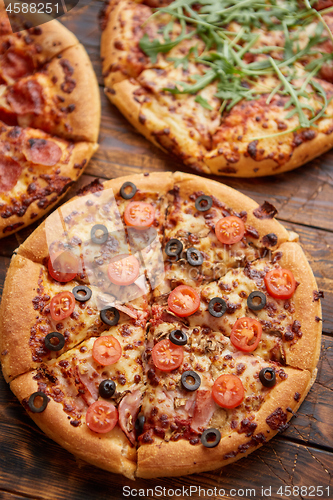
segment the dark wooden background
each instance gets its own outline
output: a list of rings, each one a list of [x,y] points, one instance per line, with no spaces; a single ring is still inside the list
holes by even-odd
[[[216,178],[248,195],[260,203],[267,199],[279,209],[278,218],[289,228],[298,233],[317,280],[319,289],[324,291],[322,350],[317,380],[288,430],[248,457],[221,470],[188,477],[131,481],[80,462],[45,436],[29,418],[0,375],[0,499],[7,500],[31,499],[82,500],[109,500],[125,498],[123,489],[126,485],[137,489],[161,487],[170,488],[185,488],[184,495],[177,498],[188,498],[190,485],[203,488],[200,495],[192,489],[191,499],[208,498],[210,488],[225,489],[225,496],[217,494],[209,498],[268,498],[275,499],[288,498],[288,486],[295,487],[290,498],[320,498],[320,488],[316,494],[309,487],[323,487],[323,498],[333,498],[333,397],[333,161],[333,151],[299,169],[279,176],[255,179]],[[72,189],[67,197],[73,196],[78,188],[97,177],[108,179],[124,175],[161,170],[187,169],[150,144],[134,130],[104,96],[99,51],[100,34],[97,17],[102,5],[100,1],[81,0],[79,5],[61,19],[64,25],[74,32],[85,47],[93,63],[100,85],[102,105],[102,116],[99,148],[81,179]],[[0,295],[13,250],[38,226],[37,222],[33,226],[0,241]],[[144,494],[144,498],[173,498],[171,492],[158,496],[158,490],[153,494]],[[272,489],[262,495],[262,487]],[[298,494],[297,487],[308,487]],[[255,488],[256,494],[247,490]]]

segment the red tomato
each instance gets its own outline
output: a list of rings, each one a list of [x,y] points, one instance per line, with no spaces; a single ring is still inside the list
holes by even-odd
[[[186,317],[191,315],[197,311],[200,305],[200,297],[198,293],[192,288],[186,285],[180,285],[173,290],[170,294],[168,298],[168,306],[170,310],[180,317]]]
[[[58,321],[62,320],[68,317],[73,313],[75,306],[75,299],[74,294],[68,291],[64,291],[55,295],[52,299],[50,305],[50,313],[53,320]]]
[[[130,202],[127,206],[124,213],[124,219],[127,226],[134,226],[138,228],[138,229],[142,228],[143,229],[149,227],[153,224],[155,217],[155,208],[151,204],[143,202],[138,202]]]
[[[262,332],[262,327],[260,323],[256,320],[248,317],[244,317],[237,320],[234,325],[231,332],[230,339],[233,345],[238,349],[242,351],[249,352],[255,350],[257,347],[261,338]]]
[[[92,355],[95,361],[101,365],[105,366],[113,364],[117,362],[120,358],[122,354],[122,349],[120,343],[115,337],[111,336],[102,336],[95,340],[93,347]]]
[[[135,282],[139,275],[139,263],[135,256],[131,255],[127,255],[123,254],[125,255],[120,255],[113,258],[111,260],[108,267],[108,276],[111,282],[117,285],[129,285]]]
[[[279,268],[281,269],[274,269],[270,271],[265,275],[264,279],[267,291],[271,296],[277,299],[287,299],[291,298],[295,291],[296,287],[296,282],[294,277],[291,271],[285,269]]]
[[[97,401],[88,407],[86,418],[86,423],[90,430],[97,433],[106,433],[112,430],[115,426],[118,421],[118,411],[116,407],[111,403],[106,401]]]
[[[221,219],[216,223],[215,230],[216,235],[218,239],[221,243],[230,245],[240,241],[243,237],[245,232],[245,227],[243,221],[239,217],[233,216],[228,216]]]
[[[212,395],[215,402],[221,407],[229,409],[237,407],[243,401],[244,397],[244,388],[240,378],[235,375],[231,374],[226,374],[218,377],[214,383],[212,390]]]
[[[69,251],[64,251],[54,258],[49,258],[48,265],[48,270],[52,278],[60,282],[67,282],[73,280],[76,276],[78,272],[79,264],[77,257]]]
[[[182,346],[178,346],[169,341],[169,339],[165,339],[157,343],[154,347],[152,351],[152,356],[154,365],[160,370],[167,372],[171,371],[177,368],[182,364],[184,352]]]

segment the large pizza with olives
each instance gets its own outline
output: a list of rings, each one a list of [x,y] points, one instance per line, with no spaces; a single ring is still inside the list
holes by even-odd
[[[95,181],[50,215],[18,249],[12,260],[6,280],[1,304],[0,351],[4,377],[30,416],[45,433],[81,459],[105,469],[131,478],[181,475],[218,468],[249,454],[288,426],[288,422],[303,401],[315,378],[321,339],[321,309],[315,279],[295,233],[289,232],[274,218],[276,210],[268,201],[260,206],[244,195],[222,184],[179,172],[122,177],[102,183]]]
[[[13,14],[10,23],[4,4],[0,0],[0,239],[30,224],[45,214],[55,205],[82,173],[90,158],[96,150],[100,118],[100,101],[98,84],[87,53],[74,35],[56,20],[52,20],[38,27],[31,27],[27,24],[26,29],[12,33],[12,29],[19,20]]]
[[[296,168],[331,148],[333,144],[333,0],[279,0],[275,1],[227,0],[108,0],[102,15],[101,51],[106,94],[132,124],[146,137],[155,144],[198,171],[220,175],[251,177],[275,174]]]

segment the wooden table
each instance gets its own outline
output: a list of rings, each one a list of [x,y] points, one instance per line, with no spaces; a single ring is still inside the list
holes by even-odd
[[[319,288],[324,291],[322,348],[317,380],[287,431],[277,437],[247,458],[214,472],[179,478],[131,481],[78,461],[70,454],[45,436],[26,414],[0,375],[0,500],[38,499],[75,500],[134,498],[135,493],[145,498],[236,498],[274,499],[291,498],[333,498],[333,429],[332,420],[333,400],[333,160],[332,151],[298,170],[278,176],[255,179],[216,178],[248,195],[260,203],[267,199],[279,209],[278,217],[287,227],[299,233],[302,244],[317,279]],[[142,172],[174,170],[179,169],[188,170],[149,143],[133,129],[104,96],[99,55],[100,34],[97,19],[102,3],[97,0],[90,2],[84,1],[60,20],[77,35],[88,51],[99,80],[102,100],[102,117],[99,149],[82,177],[67,196],[72,197],[78,188],[97,177],[104,179]],[[13,250],[37,227],[38,223],[0,242],[0,295]],[[136,489],[130,496],[125,486]]]

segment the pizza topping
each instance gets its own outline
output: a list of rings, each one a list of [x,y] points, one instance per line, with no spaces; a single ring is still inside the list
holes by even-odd
[[[110,431],[114,428],[118,421],[118,413],[117,409],[114,405],[109,402],[105,401],[97,401],[88,407],[86,417],[86,421],[87,425],[91,431],[98,433],[106,433]]]
[[[142,396],[141,391],[137,390],[132,393],[128,393],[121,401],[118,408],[119,412],[119,425],[133,446],[135,443],[135,434],[134,427],[137,417],[139,413]]]
[[[170,239],[167,243],[165,249],[165,253],[170,257],[174,257],[178,258],[175,260],[178,260],[183,250],[183,245],[181,241],[177,239]]]
[[[17,182],[21,175],[22,170],[22,166],[16,161],[11,158],[4,155],[0,153],[0,193],[7,192],[11,191],[15,186]]]
[[[75,306],[75,298],[73,294],[69,291],[65,291],[59,293],[52,298],[50,305],[50,312],[51,316],[54,321],[60,321],[68,317],[73,313]]]
[[[51,333],[47,334],[44,340],[45,346],[45,348],[49,350],[50,351],[59,351],[63,348],[65,344],[65,340],[64,335],[58,332],[49,332]]]
[[[186,252],[186,258],[188,262],[191,266],[198,266],[202,265],[203,261],[203,257],[201,252],[198,250],[192,247],[193,248],[189,248]]]
[[[176,345],[186,345],[188,340],[187,336],[182,330],[176,329],[177,330],[172,330],[170,334],[169,335],[169,341]]]
[[[108,276],[110,280],[113,284],[124,286],[129,285],[135,282],[139,275],[139,269],[140,267],[138,259],[132,255],[120,255],[111,259],[108,268]]]
[[[25,156],[27,160],[35,164],[39,164],[45,166],[53,166],[57,164],[60,160],[62,156],[62,151],[58,144],[50,140],[33,138],[28,140],[27,146],[23,150]]]
[[[199,432],[208,425],[216,409],[216,405],[214,400],[212,396],[212,391],[208,390],[198,390],[196,393],[196,397],[193,418],[192,417],[191,427],[194,431]]]
[[[13,50],[9,49],[1,58],[1,73],[5,78],[8,77],[9,79],[16,80],[30,74],[34,71],[34,66],[33,62],[31,58],[28,54],[18,51],[17,49]]]
[[[114,381],[109,379],[104,379],[106,380],[101,381],[99,385],[99,394],[102,398],[106,399],[110,399],[114,394],[116,390],[116,385]]]
[[[284,412],[281,407],[278,407],[275,411],[266,418],[266,422],[272,430],[277,430],[281,431],[285,430],[288,418],[288,414]]]
[[[254,216],[259,219],[273,219],[278,212],[276,208],[271,204],[269,202],[265,201],[262,205],[256,208],[253,212]]]
[[[189,316],[193,314],[199,309],[200,303],[200,297],[198,293],[192,288],[186,285],[180,285],[173,290],[170,294],[168,298],[168,306],[171,311],[180,317],[185,317]]]
[[[122,354],[122,349],[120,343],[114,336],[110,335],[108,336],[102,336],[95,340],[93,347],[92,355],[94,359],[97,363],[101,365],[106,366],[116,363],[120,358]]]
[[[265,294],[259,291],[254,291],[252,292],[251,292],[247,300],[247,304],[248,308],[254,311],[256,311],[260,310],[264,308],[266,304],[266,298]]]
[[[85,302],[89,300],[91,298],[92,294],[92,290],[88,287],[84,285],[79,285],[75,287],[74,287],[72,291],[73,294],[76,300],[80,302]]]
[[[276,383],[276,376],[275,371],[272,367],[267,367],[262,369],[259,373],[259,378],[264,387],[270,388],[273,387]]]
[[[202,433],[201,438],[201,442],[204,446],[208,448],[212,448],[216,447],[219,443],[221,439],[221,434],[219,430],[218,429],[210,428],[211,429],[207,429]]]
[[[200,387],[201,383],[201,379],[198,373],[197,373],[193,371],[189,370],[184,372],[183,372],[181,376],[181,384],[184,389],[188,391],[195,391]]]
[[[108,239],[108,230],[106,226],[101,224],[97,224],[92,227],[91,232],[91,239],[93,243],[100,244],[104,244]]]
[[[213,203],[213,201],[211,197],[210,196],[202,195],[197,198],[195,202],[195,207],[198,211],[203,212],[207,211],[212,207]]]
[[[182,363],[184,354],[182,346],[178,346],[169,341],[169,339],[165,339],[157,343],[152,350],[152,357],[155,367],[162,371],[167,372],[177,369]]]
[[[49,399],[44,392],[40,391],[38,391],[31,394],[28,401],[29,409],[34,413],[39,413],[43,412],[46,408],[49,401]]]
[[[260,323],[256,320],[248,317],[244,317],[237,320],[234,325],[231,332],[230,339],[231,343],[238,349],[246,352],[250,352],[256,349],[258,345],[261,338],[262,332],[262,327]]]
[[[79,263],[77,258],[74,254],[69,251],[64,251],[55,258],[50,257],[48,263],[48,270],[51,277],[57,281],[62,282],[68,282],[74,279],[78,273]]]
[[[8,89],[7,100],[13,111],[19,115],[33,113],[37,115],[42,113],[44,103],[43,90],[41,85],[35,80],[21,80]]]
[[[236,407],[240,405],[244,398],[244,388],[240,378],[235,375],[231,374],[225,374],[218,377],[214,383],[212,391],[212,395],[215,402],[220,406],[224,408],[231,409]]]
[[[136,185],[131,182],[125,182],[122,186],[120,190],[120,195],[121,195],[123,199],[129,199],[133,198],[137,191]]]
[[[152,225],[155,219],[155,209],[151,204],[142,202],[130,202],[127,206],[124,213],[124,219],[127,226],[133,226],[139,229],[149,227]]]
[[[233,216],[228,216],[221,219],[216,223],[215,230],[216,235],[218,239],[221,243],[230,245],[239,242],[243,238],[245,231],[245,227],[243,221],[239,217]]]
[[[144,429],[145,420],[146,420],[144,415],[143,414],[139,414],[135,422],[135,423],[134,427],[138,435],[142,434]]]
[[[286,269],[281,268],[277,269],[274,269],[270,271],[265,275],[264,279],[267,291],[273,298],[285,300],[290,299],[293,295],[295,291],[296,287],[296,282],[292,272]]]
[[[109,307],[102,310],[101,309],[100,316],[101,320],[106,324],[110,326],[113,326],[118,324],[120,316],[119,311],[114,307]],[[110,314],[111,316],[113,315],[110,320]]]
[[[210,301],[208,305],[208,309],[210,314],[215,317],[222,317],[225,313],[227,310],[227,305],[225,301],[221,298],[219,297],[215,297],[210,300]]]

